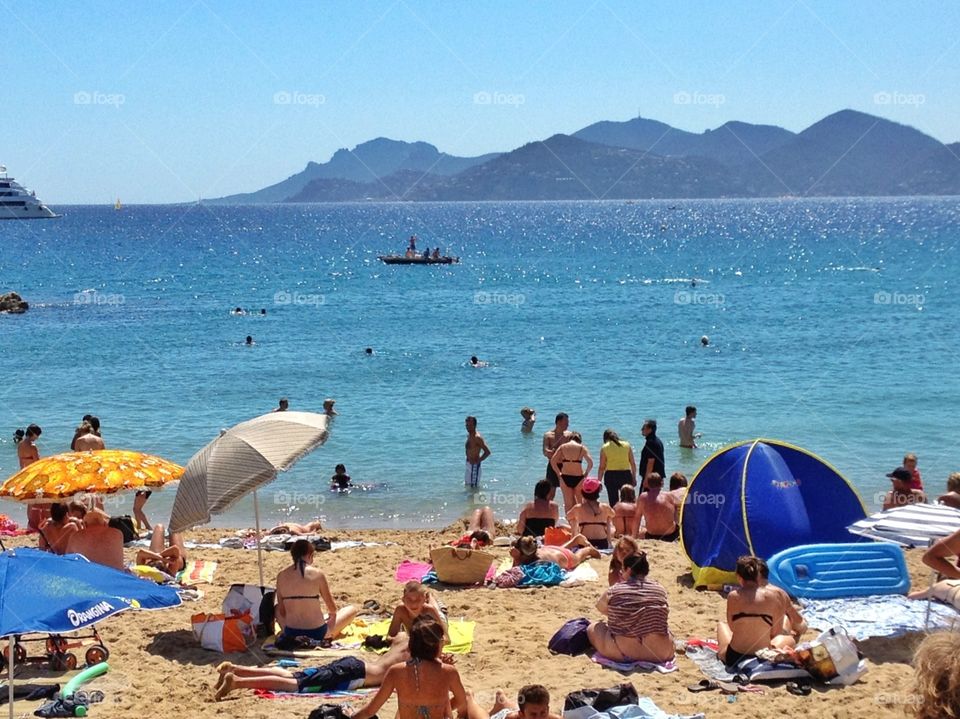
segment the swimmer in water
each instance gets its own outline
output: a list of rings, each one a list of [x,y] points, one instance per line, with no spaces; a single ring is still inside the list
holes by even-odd
[[[287,411],[289,407],[289,403],[288,399],[284,397],[279,400],[278,407],[273,410],[273,412],[282,412]]]
[[[240,307],[237,307],[231,311],[231,314],[236,315],[243,315],[245,314],[244,310]]]
[[[365,353],[367,356],[371,356],[375,353],[374,352],[372,347],[366,347],[365,349]]]
[[[488,367],[488,363],[484,361],[480,361],[477,356],[471,356],[470,361],[471,366],[478,368]]]
[[[263,309],[263,307],[260,311],[260,315],[266,315],[267,313],[266,309]]]
[[[254,345],[254,341],[252,337],[253,336],[247,336],[245,340],[245,344],[248,346],[252,346]]]
[[[708,336],[705,335],[700,338],[700,342],[703,347],[705,347],[709,346],[710,341]]]
[[[521,432],[526,433],[532,433],[536,419],[536,414],[535,409],[528,407],[524,407],[519,411],[523,419],[521,426]]]

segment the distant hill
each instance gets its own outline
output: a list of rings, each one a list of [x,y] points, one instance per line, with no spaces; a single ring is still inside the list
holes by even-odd
[[[902,192],[900,188],[910,184],[922,161],[944,147],[941,143],[913,128],[860,112],[843,110],[820,120],[783,145],[763,155],[762,160],[771,173],[767,187],[770,193],[786,193],[801,196],[828,195],[896,195]]]
[[[570,135],[555,135],[543,141],[530,142],[510,152],[469,158],[449,155],[424,142],[407,143],[381,138],[356,146],[353,151],[338,150],[327,164],[309,163],[303,172],[256,192],[210,202],[324,202],[374,200],[435,201],[474,200],[524,200],[828,196],[960,195],[960,143],[945,145],[913,128],[861,112],[844,110],[826,117],[797,134],[776,126],[731,122],[699,134],[683,131],[652,119],[636,118],[623,122],[599,122]]]
[[[722,164],[706,158],[666,158],[627,148],[617,148],[588,142],[566,135],[556,135],[546,140],[530,143],[481,165],[450,177],[395,175],[383,179],[380,183],[363,185],[354,199],[459,200],[539,200],[715,197],[741,193],[736,176]],[[332,192],[339,191],[324,180],[315,180],[290,201],[308,202],[330,201]],[[383,186],[390,186],[392,193],[385,192]]]
[[[697,156],[709,158],[731,165],[740,165],[754,162],[756,158],[788,142],[795,134],[780,127],[731,121],[714,130],[708,130],[700,134],[683,131],[657,121],[643,118],[636,118],[623,122],[602,122],[591,125],[575,133],[574,137],[600,144],[637,149],[664,156]]]
[[[444,176],[456,174],[496,157],[496,153],[474,157],[459,157],[439,152],[437,148],[425,142],[410,143],[381,137],[356,146],[353,150],[339,149],[327,163],[309,162],[304,170],[280,182],[255,192],[234,195],[214,200],[203,200],[212,204],[241,204],[282,202],[299,195],[310,182],[317,180],[344,180],[359,184],[375,182],[380,178],[407,170]],[[350,185],[333,182],[330,187],[346,188]]]

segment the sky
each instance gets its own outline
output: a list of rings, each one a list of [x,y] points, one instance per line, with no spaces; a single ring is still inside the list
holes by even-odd
[[[201,0],[163,3],[50,2],[28,3],[0,0],[0,43],[5,59],[0,88],[0,163],[49,204],[149,203],[178,202],[255,190],[299,172],[309,160],[324,162],[338,149],[379,137],[430,142],[445,152],[466,156],[505,150],[603,120],[625,120],[639,115],[697,132],[734,120],[778,125],[797,132],[839,109],[852,108],[911,125],[946,143],[960,139],[960,2],[771,0],[748,2],[505,0],[480,3],[401,0],[306,3]]]

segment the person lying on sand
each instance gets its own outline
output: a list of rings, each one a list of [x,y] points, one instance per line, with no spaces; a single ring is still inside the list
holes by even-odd
[[[560,717],[550,712],[550,696],[548,690],[541,685],[526,685],[519,690],[516,704],[509,703],[504,692],[500,690],[496,691],[494,704],[489,713],[482,709],[476,701],[472,693],[467,691],[467,706],[466,719],[560,719]]]
[[[752,556],[743,556],[737,560],[736,573],[741,588],[731,591],[727,598],[726,621],[718,622],[718,657],[728,666],[734,666],[744,659],[755,656],[758,651],[769,648],[780,650],[792,649],[806,628],[806,624],[783,590],[765,584],[760,560]]]
[[[138,550],[136,557],[136,564],[150,566],[160,570],[171,576],[175,576],[186,567],[187,554],[182,537],[179,533],[170,534],[170,545],[165,548],[164,528],[163,524],[154,524],[152,532],[150,546],[150,550]]]
[[[290,522],[280,524],[266,531],[266,535],[283,535],[306,536],[322,531],[322,523],[318,519],[305,524],[301,524]]]
[[[442,625],[429,615],[421,614],[413,623],[410,634],[409,645],[410,660],[404,663],[396,663],[388,669],[377,692],[366,705],[352,715],[353,719],[372,719],[392,694],[396,691],[398,708],[397,719],[444,719],[452,714],[452,707],[464,716],[467,711],[466,693],[459,673],[455,667],[441,662],[444,631]]]
[[[538,547],[536,539],[530,536],[522,537],[515,542],[510,552],[513,562],[513,566],[520,566],[538,561],[549,561],[557,564],[563,569],[570,571],[576,568],[581,563],[591,558],[600,558],[601,554],[582,534],[578,534],[562,546],[546,546]],[[571,547],[578,547],[575,552]]]
[[[491,545],[496,535],[496,530],[493,512],[489,507],[475,509],[472,515],[465,534],[451,543],[452,546],[476,549]]]
[[[308,540],[298,538],[291,547],[292,566],[285,568],[278,574],[276,582],[276,618],[282,629],[275,644],[279,649],[288,650],[297,647],[299,637],[320,641],[332,639],[353,620],[357,613],[357,608],[351,605],[339,609],[330,591],[325,575],[318,569],[312,566],[316,550]],[[321,599],[326,606],[328,614],[324,615]]]
[[[423,584],[416,580],[410,580],[405,584],[402,599],[402,604],[395,608],[390,626],[387,635],[389,639],[396,636],[407,637],[411,631],[414,620],[421,615],[431,616],[444,626],[444,644],[450,643],[446,630],[446,620],[437,601]]]
[[[312,693],[351,690],[363,687],[376,687],[380,685],[387,671],[392,665],[409,659],[407,639],[403,636],[394,641],[386,653],[374,659],[348,657],[317,667],[308,667],[295,672],[279,667],[250,667],[224,662],[217,667],[219,674],[215,687],[215,700],[220,701],[235,689],[261,689],[278,692]]]

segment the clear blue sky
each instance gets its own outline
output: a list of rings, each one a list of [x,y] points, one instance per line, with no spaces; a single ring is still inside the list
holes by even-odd
[[[0,0],[0,47],[2,51],[0,161],[49,203],[171,202],[254,190],[298,172],[308,160],[326,161],[334,151],[378,136],[431,142],[444,151],[464,156],[506,149],[605,119],[623,120],[641,114],[696,132],[733,119],[780,125],[796,131],[841,108],[855,108],[914,126],[945,142],[960,141],[960,3],[787,0],[708,2],[565,1],[272,3],[266,2],[21,2]],[[475,103],[476,93],[491,93],[490,104]],[[689,103],[675,102],[678,93],[688,93]]]

